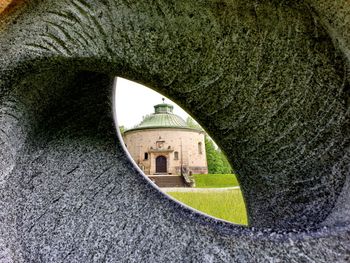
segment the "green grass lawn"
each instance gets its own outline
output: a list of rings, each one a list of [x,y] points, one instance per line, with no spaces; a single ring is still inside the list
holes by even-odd
[[[240,189],[220,190],[216,191],[213,189],[209,189],[205,192],[166,192],[171,196],[179,201],[184,203],[198,210],[217,218],[223,219],[234,223],[243,225],[247,225],[247,217],[245,205]]]
[[[234,174],[195,174],[192,176],[194,176],[196,184],[196,188],[219,188],[228,187],[239,186],[239,184]]]

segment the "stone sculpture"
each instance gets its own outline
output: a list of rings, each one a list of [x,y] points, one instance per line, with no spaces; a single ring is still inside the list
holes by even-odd
[[[70,0],[34,1],[16,1],[1,14],[0,39],[0,262],[349,262],[349,220],[350,216],[349,175],[349,113],[350,5],[346,0],[264,1],[223,0],[219,1],[162,1]],[[190,112],[215,140],[227,155],[238,175],[248,209],[250,227],[246,228],[223,223],[199,214],[170,200],[153,187],[130,163],[115,136],[112,108],[113,76],[118,76],[142,83],[166,95]]]

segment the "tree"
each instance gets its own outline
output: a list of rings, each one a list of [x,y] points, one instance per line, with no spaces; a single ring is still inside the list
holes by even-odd
[[[221,173],[224,174],[229,174],[233,173],[232,167],[231,166],[229,162],[223,152],[220,149],[220,155],[222,160],[222,164]]]
[[[221,173],[221,168],[223,164],[220,156],[215,148],[213,141],[206,135],[205,138],[205,143],[207,160],[208,168],[208,173],[213,174],[217,174]]]
[[[125,127],[122,125],[123,126],[119,126],[119,129],[122,136],[123,136],[125,131]]]
[[[232,173],[232,169],[230,164],[224,154],[219,148],[215,147],[214,143],[211,138],[207,135],[205,137],[205,142],[207,159],[208,169],[208,173],[213,174],[228,174]]]

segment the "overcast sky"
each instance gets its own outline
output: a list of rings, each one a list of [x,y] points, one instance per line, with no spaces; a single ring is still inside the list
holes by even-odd
[[[162,98],[164,97],[166,103],[171,103],[174,107],[173,112],[182,117],[185,121],[188,116],[189,115],[173,102],[164,96],[144,86],[140,84],[118,77],[116,83],[116,115],[119,126],[124,126],[127,128],[131,128],[136,125],[142,121],[142,117],[146,115],[154,112],[154,105],[162,103]]]

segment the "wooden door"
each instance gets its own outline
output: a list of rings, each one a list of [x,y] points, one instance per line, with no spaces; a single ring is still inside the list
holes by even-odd
[[[156,159],[156,173],[167,173],[167,161],[166,157],[162,156],[158,156]]]

